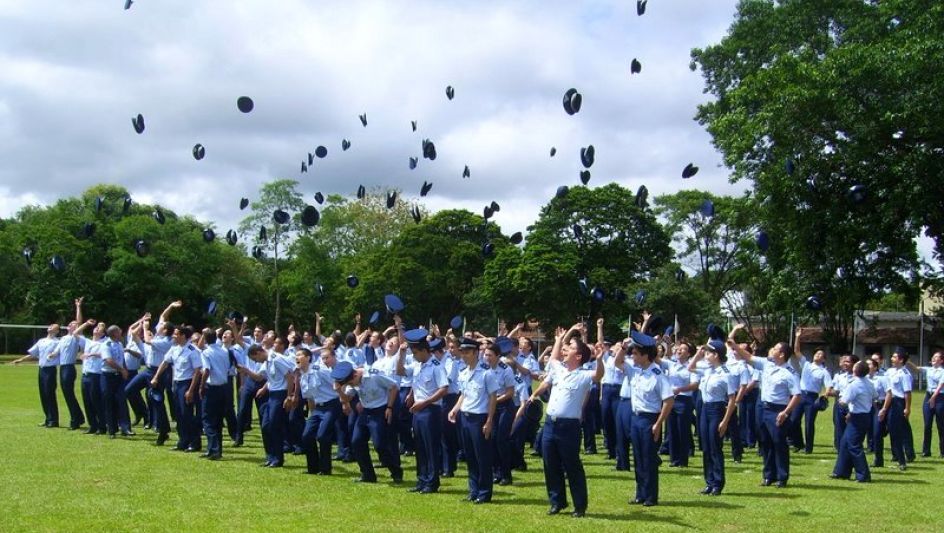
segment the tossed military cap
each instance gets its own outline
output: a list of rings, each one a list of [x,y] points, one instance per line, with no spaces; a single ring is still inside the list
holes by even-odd
[[[365,113],[358,116],[363,126],[366,127],[367,125],[367,114]]]
[[[323,204],[323,203],[325,199],[323,194],[320,191],[315,193],[314,197],[315,201],[319,204]]]
[[[555,146],[554,148],[553,145],[550,149],[550,157],[554,157],[555,156],[557,151]]]
[[[564,94],[562,103],[565,111],[569,115],[573,115],[579,112],[582,102],[582,95],[574,88],[569,88]]]
[[[354,367],[349,361],[342,361],[337,363],[331,371],[331,379],[335,381],[342,382],[347,381],[351,377],[354,372]]]
[[[637,0],[637,4],[636,8],[637,12],[637,15],[640,16],[644,15],[646,11],[647,0]]]
[[[569,192],[569,188],[565,185],[562,185],[557,188],[555,195],[558,198],[562,198],[566,197]]]
[[[707,334],[710,339],[725,339],[725,333],[723,329],[719,326],[714,324],[715,323],[710,323],[707,327]]]
[[[763,252],[768,251],[769,247],[769,237],[767,233],[761,230],[757,232],[756,237],[756,243],[759,249]]]
[[[482,253],[483,257],[488,258],[492,256],[494,252],[494,244],[490,242],[485,242],[482,247]]]
[[[387,294],[384,299],[385,305],[389,313],[398,313],[402,311],[405,307],[405,306],[401,299],[397,295],[393,294]]]
[[[414,345],[427,345],[427,337],[429,333],[425,328],[418,328],[409,330],[404,333],[404,338],[409,344]]]
[[[240,209],[240,210],[244,210],[249,204],[250,203],[248,198],[241,198],[239,205]]]
[[[342,139],[341,145],[342,149],[342,151],[347,151],[351,146],[351,142],[347,139]]]
[[[165,216],[159,207],[153,211],[152,216],[155,221],[159,224],[163,225],[165,222]]]
[[[513,350],[515,346],[515,342],[507,336],[499,336],[495,338],[495,345],[501,355],[507,355]]]
[[[698,173],[699,168],[692,163],[688,163],[684,168],[682,172],[682,178],[687,179],[692,177]]]
[[[580,156],[581,162],[584,167],[588,169],[592,166],[595,160],[595,149],[593,145],[590,145],[584,148],[581,148],[580,152]]]
[[[422,214],[418,205],[412,205],[410,212],[412,217],[415,223],[420,223],[422,219]]]
[[[462,175],[463,178],[470,178],[470,169],[468,165],[465,165],[464,168]]]
[[[397,191],[391,191],[387,193],[386,206],[388,209],[392,209],[395,205],[397,200]]]
[[[461,328],[464,322],[462,315],[455,315],[450,321],[450,327],[455,330],[457,330]]]
[[[133,127],[136,133],[141,134],[145,131],[145,124],[143,116],[139,113],[137,116],[132,118]]]
[[[454,97],[455,93],[453,86],[447,86],[445,90],[447,98],[451,101]]]
[[[148,243],[142,239],[138,239],[134,244],[134,248],[137,255],[142,258],[147,256],[150,251],[150,247]]]
[[[420,193],[421,197],[425,197],[430,191],[433,185],[432,183],[429,183],[425,181],[424,182],[421,188]]]
[[[637,305],[642,305],[645,301],[647,294],[646,290],[640,289],[635,293],[634,297],[634,301],[635,301]]]
[[[50,260],[49,264],[52,269],[56,271],[60,271],[64,270],[65,266],[65,262],[63,258],[59,255],[54,255]],[[24,253],[24,258],[26,256],[29,263],[31,256]]]
[[[592,300],[597,303],[602,303],[605,299],[605,291],[600,287],[594,287],[591,291],[590,295]]]
[[[591,178],[591,172],[588,170],[584,170],[580,172],[580,180],[583,185],[587,185],[589,182]]]
[[[215,314],[217,310],[217,303],[215,299],[211,299],[208,301],[207,308],[207,314],[210,315],[215,315]]]
[[[238,239],[238,235],[236,231],[231,229],[227,231],[226,237],[227,243],[234,247],[237,243]]]
[[[409,168],[412,170],[416,168],[418,163],[418,158],[413,157],[409,157]]]
[[[289,213],[281,209],[276,209],[273,213],[273,219],[276,223],[281,224],[287,224],[290,219]]]
[[[706,218],[711,218],[715,215],[715,210],[713,202],[709,199],[705,199],[700,207],[699,211],[702,216]]]
[[[379,321],[380,315],[379,311],[373,311],[368,320],[368,324],[370,325],[374,325],[375,324]]]
[[[320,218],[320,214],[318,210],[314,206],[308,205],[302,210],[301,216],[301,223],[307,227],[313,227],[318,224]]]
[[[194,159],[198,160],[202,160],[205,156],[205,149],[203,145],[198,143],[193,146],[192,153]]]
[[[366,195],[366,190],[364,186],[359,184],[356,195],[358,199],[363,199]]]
[[[205,228],[202,233],[203,240],[208,243],[214,242],[215,238],[215,231],[211,228]]]
[[[631,74],[636,74],[641,72],[642,66],[638,59],[634,58],[631,62],[630,69]]]
[[[822,310],[823,305],[821,299],[816,295],[812,295],[807,298],[806,302],[806,306],[809,310],[814,311],[818,311]]]
[[[315,150],[315,155],[319,158],[323,158],[327,156],[327,149],[324,145],[319,145]]]
[[[647,199],[648,197],[648,190],[645,185],[641,185],[638,189],[635,199],[635,205],[641,209],[645,209],[648,205]]]
[[[352,274],[347,277],[346,280],[347,285],[351,288],[356,288],[359,284],[359,282],[358,277]]]
[[[516,245],[520,244],[523,240],[523,236],[521,232],[519,231],[520,232],[516,232],[510,236],[510,241],[511,243]]]
[[[237,108],[243,113],[249,113],[253,110],[254,106],[254,102],[250,97],[246,96],[240,96],[237,100]]]

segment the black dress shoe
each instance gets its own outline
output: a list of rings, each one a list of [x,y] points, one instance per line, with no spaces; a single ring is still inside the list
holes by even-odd
[[[768,479],[763,479],[760,485],[766,487],[772,485],[772,480]]]
[[[645,501],[641,504],[645,507],[649,507],[656,506],[658,502],[654,501],[648,500],[646,501]]]
[[[438,489],[436,489],[427,487],[417,491],[421,494],[430,494],[438,492]]]
[[[159,434],[155,442],[156,446],[162,446],[168,439],[168,435],[166,434]]]
[[[415,493],[417,493],[424,489],[421,488],[423,487],[417,486],[415,486],[408,489],[408,492]]]
[[[711,496],[718,496],[720,495],[722,491],[718,488],[714,488],[709,494]]]
[[[575,510],[572,514],[571,516],[575,518],[581,518],[585,516],[585,510]]]
[[[834,473],[831,473],[827,476],[831,479],[839,479],[840,477],[840,476]]]
[[[279,462],[272,462],[267,465],[267,468],[279,468],[283,467],[283,463]]]
[[[188,447],[183,450],[186,453],[194,453],[199,451],[199,449],[192,447]]]
[[[778,481],[776,484],[776,488],[786,488],[787,486],[787,481]]]
[[[548,515],[554,515],[558,514],[563,510],[564,506],[562,506],[552,505],[547,512]]]
[[[260,463],[259,466],[262,467],[267,467],[272,463],[269,461],[265,461],[267,462]]]
[[[353,482],[358,483],[376,483],[378,479],[374,478],[369,478],[362,476],[354,479]]]
[[[95,430],[90,428],[83,433],[86,434],[95,434],[98,432]]]
[[[222,455],[220,454],[212,454],[207,456],[207,459],[213,461],[217,461],[222,459]]]
[[[637,498],[630,500],[627,502],[631,505],[637,505],[642,504],[644,500]]]
[[[477,498],[471,502],[475,505],[479,505],[484,504],[489,502],[490,501],[484,498]]]
[[[470,495],[460,500],[460,502],[473,502],[477,499],[474,496]]]
[[[712,487],[708,486],[707,486],[701,490],[700,493],[701,494],[706,495],[711,493],[713,489]]]

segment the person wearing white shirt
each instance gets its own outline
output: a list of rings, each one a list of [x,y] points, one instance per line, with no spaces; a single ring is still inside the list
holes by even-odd
[[[922,407],[924,427],[922,449],[922,457],[931,457],[932,426],[936,426],[938,434],[939,454],[944,459],[944,401],[941,401],[941,393],[944,388],[944,352],[938,351],[932,355],[930,367],[920,367],[920,371],[926,376],[926,393]]]
[[[846,405],[848,409],[848,418],[840,446],[836,464],[830,477],[836,479],[849,479],[854,468],[857,482],[871,482],[869,468],[862,445],[870,426],[872,408],[877,395],[875,390],[868,378],[868,365],[862,361],[857,361],[853,367],[853,379],[844,389],[838,401]]]

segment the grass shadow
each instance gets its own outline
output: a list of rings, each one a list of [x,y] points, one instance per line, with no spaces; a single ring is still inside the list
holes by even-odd
[[[586,515],[589,518],[616,521],[650,522],[657,523],[666,524],[689,529],[694,529],[693,526],[673,516],[658,514],[654,511],[650,512],[634,511],[626,514],[606,513],[601,514],[590,512]]]
[[[744,505],[737,505],[720,501],[718,497],[705,497],[705,499],[698,500],[668,501],[660,502],[658,506],[665,507],[703,508],[724,509],[743,509]]]

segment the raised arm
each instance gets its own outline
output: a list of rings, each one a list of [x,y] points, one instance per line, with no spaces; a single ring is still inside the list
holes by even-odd
[[[75,320],[77,325],[81,325],[84,323],[82,309],[82,305],[85,297],[80,297],[74,300],[75,306]]]
[[[159,320],[161,323],[165,323],[169,321],[170,313],[177,309],[181,308],[183,304],[181,300],[177,300],[170,303],[160,315]]]

